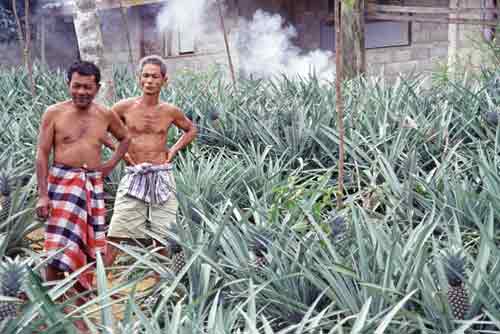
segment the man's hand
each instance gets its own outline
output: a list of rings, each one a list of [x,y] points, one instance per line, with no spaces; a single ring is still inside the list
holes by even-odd
[[[166,152],[166,163],[171,163],[173,160],[175,156],[175,152],[172,150],[170,150]]]
[[[48,219],[50,211],[50,203],[49,198],[44,196],[39,198],[36,205],[36,213],[39,219],[44,220]]]
[[[123,156],[123,160],[128,164],[134,166],[132,165],[136,165],[135,161],[133,159],[130,155],[131,154],[127,153]]]
[[[111,173],[115,166],[112,164],[108,162],[102,164],[95,169],[95,171],[100,172],[101,172],[103,178],[105,178]]]

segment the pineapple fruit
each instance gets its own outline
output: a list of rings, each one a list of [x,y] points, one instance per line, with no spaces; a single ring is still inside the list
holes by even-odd
[[[459,320],[464,320],[470,306],[468,295],[464,282],[465,271],[464,266],[464,258],[458,254],[448,255],[446,259],[446,274],[448,282],[448,291],[447,295],[450,308],[454,317]]]
[[[170,251],[169,251],[172,257],[172,261],[170,269],[177,275],[183,268],[186,264],[184,251],[183,251],[181,246],[177,243],[175,241],[170,244]]]
[[[268,261],[265,255],[269,251],[268,247],[271,240],[270,235],[263,233],[255,237],[253,243],[253,251],[255,255],[255,259],[251,265],[260,271],[269,265]],[[266,276],[262,272],[258,272],[258,275],[263,278]]]
[[[2,171],[0,174],[0,222],[4,221],[8,218],[10,210],[11,204],[11,200],[10,193],[11,195],[10,178],[6,172]]]
[[[26,273],[26,263],[17,259],[13,260],[9,258],[6,258],[0,265],[0,291],[1,295],[11,297],[18,297],[22,290],[23,283]],[[0,321],[6,319],[15,318],[17,314],[17,307],[15,303],[9,302],[0,302]]]

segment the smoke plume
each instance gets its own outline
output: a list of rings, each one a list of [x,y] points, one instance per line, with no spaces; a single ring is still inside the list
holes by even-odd
[[[208,19],[208,14],[215,15],[215,0],[168,0],[160,12],[157,18],[157,24],[160,31],[171,30],[190,30],[191,33],[196,36],[207,33],[215,33],[215,26],[209,23],[215,18]]]
[[[323,78],[327,79],[333,77],[333,72],[329,60],[332,56],[331,52],[316,50],[305,53],[299,48],[293,44],[292,40],[297,36],[297,32],[293,26],[284,26],[284,22],[281,16],[277,14],[272,14],[259,10],[254,15],[251,21],[241,19],[239,29],[239,44],[238,48],[241,56],[240,63],[241,69],[245,74],[260,77],[268,77],[283,74],[290,76],[294,76],[298,75],[304,77],[314,73]]]
[[[268,13],[262,10],[257,10],[250,21],[240,17],[237,24],[227,24],[230,36],[230,42],[234,45],[233,50],[237,50],[237,66],[244,75],[261,78],[272,77],[278,75],[297,76],[306,77],[313,73],[324,79],[333,79],[334,73],[334,66],[331,62],[332,52],[320,50],[305,52],[294,44],[293,40],[297,35],[296,29],[290,25],[286,26],[281,15]],[[189,30],[194,36],[198,36],[198,42],[204,42],[217,40],[222,47],[222,35],[215,0],[168,0],[158,16],[157,21],[160,30]]]

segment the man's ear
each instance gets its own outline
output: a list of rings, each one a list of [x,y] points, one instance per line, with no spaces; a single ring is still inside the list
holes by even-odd
[[[97,88],[96,92],[100,92],[98,91],[100,90],[102,86],[101,83],[99,83],[97,84]]]

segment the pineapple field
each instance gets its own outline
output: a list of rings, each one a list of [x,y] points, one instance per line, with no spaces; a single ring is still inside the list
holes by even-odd
[[[345,111],[345,193],[339,193],[338,164],[339,139],[334,86],[312,77],[306,79],[240,80],[236,89],[217,72],[197,73],[187,72],[175,79],[163,93],[162,98],[181,107],[199,128],[198,140],[176,158],[175,169],[179,207],[177,228],[150,236],[170,248],[170,258],[159,255],[157,246],[119,245],[122,253],[114,268],[105,268],[99,255],[96,262],[96,290],[85,293],[87,304],[75,308],[72,300],[54,301],[66,294],[80,272],[74,273],[53,285],[42,281],[46,257],[36,236],[44,224],[35,219],[36,184],[34,166],[39,120],[46,106],[68,98],[63,74],[35,67],[36,96],[32,98],[27,75],[23,69],[0,70],[0,255],[0,306],[0,333],[77,333],[72,320],[83,317],[92,333],[215,333],[326,333],[500,333],[500,174],[500,131],[497,108],[500,97],[497,73],[484,70],[475,76],[463,75],[452,80],[444,76],[405,78],[390,84],[378,78],[346,81],[343,88]],[[140,95],[133,72],[118,68],[114,71],[117,99]],[[112,213],[114,195],[124,167],[121,163],[105,181],[108,216]],[[160,282],[145,288],[140,283],[154,274],[160,275]],[[172,143],[179,137],[174,129],[169,136]]]

